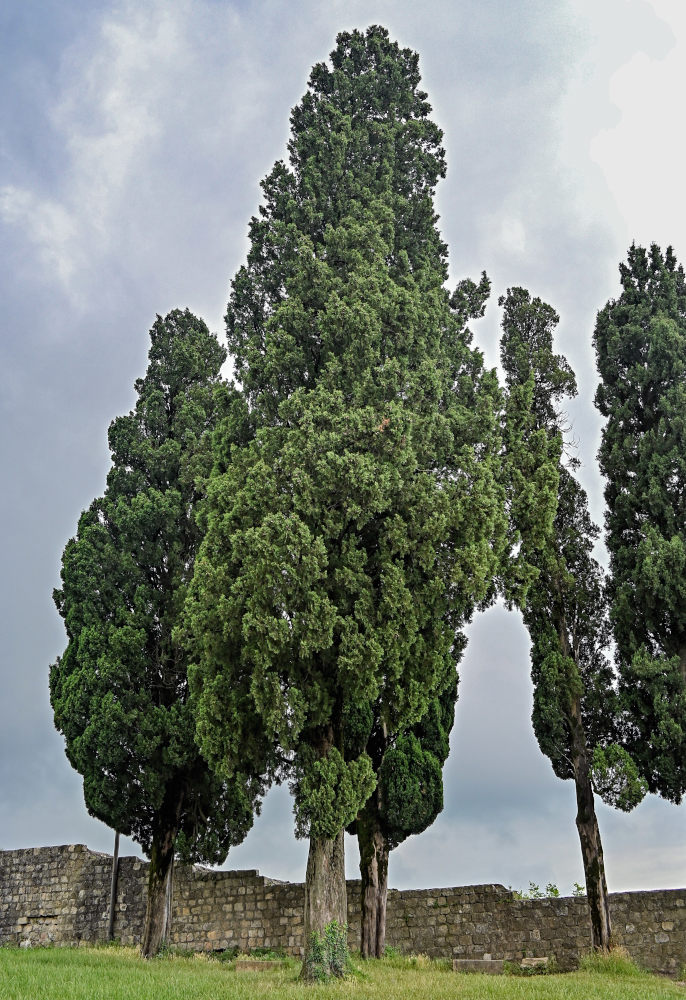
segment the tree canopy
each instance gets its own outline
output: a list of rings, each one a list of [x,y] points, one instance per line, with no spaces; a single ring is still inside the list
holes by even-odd
[[[671,248],[664,253],[654,243],[649,250],[632,244],[626,262],[620,264],[621,294],[598,313],[594,339],[600,382],[595,403],[606,420],[599,454],[600,468],[606,478],[606,540],[610,555],[609,587],[612,623],[622,677],[622,689],[627,710],[624,737],[652,790],[677,803],[686,790],[686,448],[686,280]]]
[[[589,515],[586,494],[571,472],[577,460],[565,457],[560,398],[576,393],[575,377],[565,359],[552,352],[552,335],[559,318],[552,308],[523,289],[514,288],[500,301],[504,308],[501,356],[508,389],[507,464],[520,473],[519,456],[542,458],[541,468],[524,484],[527,497],[534,483],[555,485],[555,491],[539,491],[549,502],[532,509],[520,500],[515,479],[511,509],[516,535],[522,541],[518,560],[525,563],[528,589],[516,594],[531,641],[532,678],[534,685],[533,727],[542,752],[549,758],[557,777],[574,780],[578,807],[577,820],[589,902],[594,947],[608,949],[611,940],[610,917],[600,833],[595,812],[592,778],[594,749],[600,751],[604,787],[608,795],[615,793],[612,783],[623,775],[613,803],[631,809],[644,791],[631,758],[614,741],[618,711],[613,669],[607,657],[610,635],[603,571],[591,554],[598,532]]]
[[[231,845],[241,841],[250,827],[262,784],[245,765],[229,783],[213,775],[198,751],[187,677],[188,654],[175,635],[202,534],[195,517],[212,461],[209,433],[226,410],[230,394],[219,375],[226,353],[203,322],[188,312],[175,310],[153,324],[147,373],[135,383],[137,399],[134,411],[111,422],[108,439],[113,459],[104,494],[81,515],[76,536],[65,547],[62,564],[62,586],[53,597],[67,629],[67,649],[50,670],[50,687],[56,727],[65,735],[67,757],[83,777],[85,802],[90,813],[138,842],[165,879],[174,851],[184,859],[217,863],[223,861]],[[143,950],[156,950],[156,944],[149,909]]]
[[[372,793],[376,778],[367,753],[346,760],[342,724],[346,706],[379,703],[384,724],[394,733],[418,721],[455,670],[460,629],[489,588],[499,557],[503,510],[496,474],[496,380],[469,345],[460,299],[445,291],[446,249],[437,231],[432,192],[445,167],[440,135],[418,81],[417,55],[390,41],[384,28],[340,34],[329,65],[314,66],[307,93],[292,114],[288,165],[279,161],[263,183],[264,203],[251,225],[248,260],[233,280],[226,327],[255,428],[253,440],[230,449],[230,459],[208,489],[208,532],[196,569],[188,613],[197,648],[198,735],[204,752],[218,769],[231,773],[239,748],[237,699],[251,699],[268,735],[282,747],[295,795],[296,830],[311,837],[311,858],[332,846]],[[306,910],[306,930],[320,930],[325,906],[311,924]]]

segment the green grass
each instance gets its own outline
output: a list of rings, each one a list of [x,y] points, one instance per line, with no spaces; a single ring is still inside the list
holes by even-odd
[[[354,962],[355,974],[347,980],[326,985],[305,987],[298,982],[299,964],[291,961],[283,969],[261,972],[236,972],[230,962],[220,962],[203,957],[169,956],[148,962],[143,962],[132,948],[98,948],[0,949],[0,1000],[262,1000],[300,1000],[304,998],[377,998],[381,1000],[492,1000],[655,1000],[672,997],[686,998],[686,988],[636,969],[630,962],[592,959],[579,972],[563,975],[550,975],[522,978],[452,973],[448,963],[432,962],[421,956],[413,958],[394,957],[371,963]]]

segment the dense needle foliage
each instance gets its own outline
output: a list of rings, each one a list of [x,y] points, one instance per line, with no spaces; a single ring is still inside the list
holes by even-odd
[[[264,203],[251,225],[249,258],[234,279],[227,317],[228,335],[255,429],[253,440],[233,448],[209,489],[208,533],[197,566],[188,615],[196,640],[199,737],[204,752],[218,770],[229,775],[240,758],[242,700],[251,700],[268,736],[281,746],[290,770],[299,833],[326,840],[336,837],[364,804],[377,782],[368,753],[346,760],[342,722],[347,705],[378,705],[386,730],[395,733],[421,719],[431,700],[454,676],[462,625],[488,589],[499,558],[501,506],[495,471],[495,379],[469,345],[463,314],[463,297],[477,295],[478,287],[468,282],[452,300],[444,287],[447,254],[436,227],[432,192],[445,167],[440,135],[420,86],[416,54],[398,47],[381,27],[340,35],[329,65],[314,66],[306,95],[292,113],[288,164],[279,161],[263,183]]]
[[[610,635],[603,571],[591,554],[598,532],[590,517],[585,493],[571,471],[578,461],[564,456],[563,418],[558,405],[561,397],[576,393],[575,377],[565,359],[553,352],[552,335],[559,318],[552,308],[521,288],[514,288],[500,301],[504,307],[501,355],[507,386],[506,466],[521,473],[520,456],[536,456],[542,465],[524,484],[525,498],[539,483],[555,489],[539,489],[538,496],[548,500],[534,508],[517,496],[519,479],[513,479],[511,508],[514,536],[522,541],[516,562],[525,564],[523,577],[530,580],[525,596],[515,589],[531,642],[532,679],[534,684],[533,727],[541,749],[550,759],[556,776],[576,782],[577,818],[595,948],[610,947],[610,918],[601,842],[595,811],[592,775],[596,749],[600,786],[613,804],[630,810],[645,792],[627,752],[614,742],[618,710],[613,669],[607,657]]]
[[[91,814],[138,841],[148,856],[177,853],[187,859],[218,863],[249,830],[261,784],[243,767],[229,784],[213,774],[201,756],[195,741],[195,720],[189,697],[186,651],[175,635],[202,534],[195,518],[212,461],[209,432],[228,408],[229,392],[219,375],[226,354],[201,320],[178,309],[153,324],[147,374],[135,384],[137,399],[134,411],[113,421],[108,432],[112,463],[104,493],[81,515],[76,536],[65,546],[61,589],[55,592],[55,603],[65,622],[69,645],[50,671],[51,699],[57,728],[65,735],[68,759],[83,776],[85,803]]]
[[[611,616],[622,676],[622,688],[627,710],[624,738],[653,791],[679,803],[686,787],[686,278],[670,247],[664,254],[654,243],[649,250],[633,245],[620,269],[622,292],[599,312],[594,337],[600,382],[595,402],[606,420],[599,456],[601,470],[606,478],[606,540],[610,555]]]

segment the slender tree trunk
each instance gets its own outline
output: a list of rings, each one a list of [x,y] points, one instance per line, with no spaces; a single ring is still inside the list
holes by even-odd
[[[119,846],[120,836],[119,831],[115,831],[114,849],[111,880],[110,902],[108,924],[107,940],[112,941],[114,937],[114,927],[119,861]]]
[[[174,875],[175,865],[174,856],[172,853],[172,859],[167,879],[165,906],[166,912],[165,928],[164,930],[163,941],[169,943],[171,938],[173,919],[173,895]]]
[[[360,857],[361,891],[361,957],[366,958],[381,958],[384,954],[386,915],[388,862],[389,849],[387,840],[383,833],[378,812],[377,791],[371,797],[361,812],[356,823]]]
[[[609,950],[612,944],[611,935],[611,923],[601,838],[595,810],[594,795],[590,775],[590,764],[582,718],[580,697],[573,695],[570,712],[571,744],[577,804],[576,821],[581,847],[592,932],[592,946],[594,950]]]
[[[164,938],[167,921],[167,886],[172,867],[176,830],[169,830],[155,837],[152,844],[149,873],[147,903],[144,930],[141,946],[141,955],[145,958],[150,958],[157,954]]]
[[[581,695],[573,689],[580,680],[576,660],[567,632],[564,610],[560,611],[558,623],[558,636],[562,653],[574,666],[576,677],[570,678],[571,693],[567,713],[570,732],[571,753],[577,803],[576,825],[579,835],[591,923],[591,934],[592,948],[597,951],[608,951],[611,947],[611,921],[601,838],[596,813],[590,770],[590,761],[583,721]],[[557,590],[562,608],[563,602],[558,581]]]
[[[347,903],[344,858],[344,830],[332,839],[311,837],[306,875],[304,921],[305,953],[301,978],[308,979],[308,957],[311,951],[313,933],[323,935],[326,925],[335,920],[343,928],[347,922]]]

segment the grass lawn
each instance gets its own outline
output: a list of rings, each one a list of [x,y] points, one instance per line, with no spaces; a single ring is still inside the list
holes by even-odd
[[[259,1000],[263,997],[295,1000],[302,998],[378,998],[382,1000],[441,1000],[454,997],[463,1000],[519,1000],[654,1000],[672,997],[686,998],[686,987],[639,971],[625,960],[605,961],[571,974],[519,977],[453,973],[445,963],[431,962],[424,958],[392,958],[366,963],[354,961],[355,973],[343,982],[303,987],[298,981],[299,963],[291,962],[283,969],[259,972],[236,972],[231,964],[201,957],[165,957],[144,963],[133,948],[56,948],[25,950],[7,947],[0,949],[0,1000]]]

